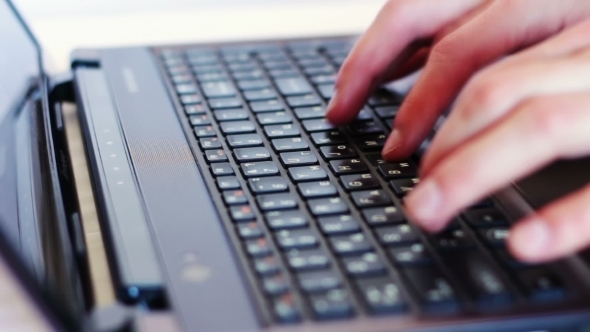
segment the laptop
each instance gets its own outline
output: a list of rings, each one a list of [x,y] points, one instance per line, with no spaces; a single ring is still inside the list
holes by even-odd
[[[70,74],[49,78],[43,71],[39,45],[9,0],[0,3],[0,83],[0,253],[24,297],[53,330],[103,331],[578,331],[590,325],[590,254],[584,253],[548,264],[528,265],[514,260],[503,245],[512,222],[550,200],[590,183],[589,159],[559,162],[465,210],[440,234],[424,234],[404,215],[403,196],[419,182],[416,171],[421,154],[392,164],[381,159],[380,151],[404,95],[385,87],[376,91],[353,124],[338,129],[324,119],[325,107],[332,94],[335,75],[355,40],[355,36],[210,44],[196,44],[77,50],[72,55]],[[117,300],[111,307],[96,308],[92,296],[92,283],[61,108],[64,101],[77,104],[99,217]]]

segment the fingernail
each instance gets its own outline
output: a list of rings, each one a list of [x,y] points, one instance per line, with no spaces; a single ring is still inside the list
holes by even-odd
[[[387,155],[396,149],[401,145],[401,137],[400,133],[398,129],[394,128],[389,136],[383,149],[383,156]]]
[[[534,220],[525,221],[523,224],[519,225],[512,230],[509,236],[509,240],[513,248],[524,258],[534,259],[545,252],[547,247],[549,246],[552,238],[551,232],[547,224],[543,221],[539,219],[532,219]]]
[[[442,205],[442,196],[440,190],[437,185],[433,180],[427,180],[422,182],[406,197],[405,202],[406,205],[417,222],[428,228],[434,228],[437,226],[432,224],[437,221],[436,218],[440,212],[440,208]]]

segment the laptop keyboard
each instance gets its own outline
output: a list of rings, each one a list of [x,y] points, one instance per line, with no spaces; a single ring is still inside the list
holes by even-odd
[[[531,266],[515,261],[505,248],[509,222],[493,198],[483,201],[460,214],[441,234],[427,234],[408,222],[403,209],[402,199],[417,183],[417,158],[388,164],[379,155],[403,97],[383,89],[376,92],[354,122],[339,129],[324,119],[326,106],[333,93],[335,77],[352,44],[347,38],[279,44],[161,49],[156,52],[184,114],[181,119],[192,137],[193,148],[222,217],[230,221],[228,232],[238,239],[239,256],[245,259],[256,292],[263,295],[265,310],[276,323],[294,323],[310,320],[342,319],[362,315],[446,314],[477,313],[563,300],[568,294],[561,278],[546,266]]]

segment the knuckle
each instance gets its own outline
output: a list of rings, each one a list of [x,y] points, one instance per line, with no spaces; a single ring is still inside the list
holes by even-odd
[[[523,103],[521,107],[521,122],[523,122],[530,135],[541,135],[548,138],[553,138],[560,134],[563,129],[567,127],[567,123],[569,120],[565,112],[561,112],[556,109],[555,104],[545,98],[535,98]],[[548,139],[548,141],[553,141],[552,139]]]
[[[466,101],[466,107],[462,109],[462,116],[467,120],[469,120],[481,113],[486,112],[494,108],[494,106],[506,96],[505,91],[505,84],[495,77],[493,73],[484,70],[473,77],[470,82],[468,82],[464,90],[464,94]]]

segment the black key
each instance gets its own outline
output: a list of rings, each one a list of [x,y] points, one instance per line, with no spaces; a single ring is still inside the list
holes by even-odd
[[[368,107],[364,107],[358,114],[355,120],[358,121],[367,121],[372,120],[374,119],[372,114]]]
[[[273,252],[267,240],[263,238],[255,240],[250,240],[245,242],[246,251],[250,256],[255,258],[268,256]]]
[[[265,126],[264,129],[266,136],[271,139],[278,138],[283,138],[300,136],[300,132],[298,128],[291,124],[286,124],[282,125],[275,125]]]
[[[259,161],[269,160],[271,155],[267,149],[263,147],[254,147],[250,148],[243,148],[235,149],[234,154],[235,158],[238,163],[250,162]]]
[[[326,59],[319,57],[315,58],[306,58],[298,60],[298,62],[301,66],[305,68],[312,67],[321,67],[327,65],[328,65],[328,63]]]
[[[248,71],[234,72],[232,76],[237,80],[258,80],[264,78],[264,75],[262,71],[258,70],[250,70],[252,71]]]
[[[496,249],[495,253],[503,264],[511,268],[516,269],[517,269],[534,266],[533,265],[516,259],[511,253],[507,250],[503,248],[500,248]]]
[[[314,119],[324,118],[326,114],[326,108],[322,106],[313,106],[315,107],[310,107],[298,108],[294,109],[295,115],[299,120]]]
[[[396,207],[392,205],[392,206],[381,207],[377,208],[371,208],[363,210],[362,213],[365,219],[368,224],[375,227],[383,225],[399,224],[404,222],[405,220],[404,216],[400,210]]]
[[[311,93],[313,91],[311,87],[307,81],[303,78],[299,77],[294,77],[292,78],[286,78],[276,79],[275,82],[280,93],[285,96],[303,95]]]
[[[286,69],[273,69],[269,71],[269,75],[275,79],[289,78],[293,78],[300,77],[300,76],[299,72],[295,69],[290,68]]]
[[[262,101],[256,102],[251,102],[250,105],[252,112],[257,113],[270,112],[283,111],[285,110],[285,106],[279,101],[275,99],[273,100]]]
[[[172,80],[174,84],[184,84],[191,83],[192,81],[192,76],[188,74],[178,74],[180,75],[175,75],[171,77],[171,81]]]
[[[378,179],[375,178],[372,174],[368,173],[353,175],[343,175],[340,179],[345,189],[348,191],[366,190],[371,189],[381,188],[381,185]]]
[[[227,140],[228,144],[231,148],[239,148],[250,147],[261,146],[263,143],[262,138],[257,134],[244,134],[240,135],[231,135],[227,136]]]
[[[334,160],[330,162],[330,166],[336,175],[341,175],[358,173],[362,173],[368,171],[367,165],[362,160],[358,159],[347,159],[343,160]]]
[[[276,233],[277,243],[280,248],[284,250],[299,249],[313,248],[318,246],[318,240],[314,232],[310,229],[303,229],[299,230],[282,230]]]
[[[207,115],[196,115],[190,117],[189,120],[192,126],[200,126],[209,125],[212,123]]]
[[[173,66],[168,68],[168,71],[170,75],[174,75],[187,74],[189,71],[188,67],[187,67],[183,65],[176,65],[178,66]]]
[[[387,179],[408,178],[412,178],[416,176],[417,171],[417,167],[410,161],[405,162],[393,163],[382,164],[378,166],[380,173]]]
[[[388,91],[384,89],[380,89],[371,96],[368,101],[368,104],[372,106],[378,106],[399,105],[401,101],[401,97],[392,92]]]
[[[432,259],[430,254],[426,250],[423,244],[419,243],[415,243],[410,246],[389,249],[389,253],[391,257],[395,263],[401,266],[419,266],[428,265],[432,263]]]
[[[297,271],[310,270],[327,269],[330,265],[330,259],[328,255],[322,250],[292,250],[287,253],[287,262],[290,268]]]
[[[218,110],[217,110],[213,112],[214,114],[215,119],[220,122],[227,121],[231,121],[244,120],[248,119],[248,111],[242,108],[238,109]]]
[[[376,106],[375,111],[379,117],[384,118],[392,118],[396,116],[400,106],[394,105],[391,106],[387,106],[377,107]]]
[[[473,210],[465,212],[463,216],[471,226],[475,227],[486,227],[507,226],[507,219],[498,211],[494,209],[484,209],[482,210]]]
[[[344,268],[347,273],[348,274],[354,277],[363,277],[380,275],[385,273],[385,267],[382,261],[376,253],[372,252],[368,252],[360,256],[344,258],[343,261]]]
[[[334,74],[335,72],[334,68],[330,65],[325,65],[327,66],[317,67],[305,68],[304,70],[305,74],[310,76],[321,75],[327,75]]]
[[[263,278],[262,282],[265,293],[266,293],[272,296],[277,296],[285,293],[289,291],[289,284],[288,280],[283,274],[278,274],[270,277]]]
[[[336,145],[346,143],[346,140],[343,134],[338,131],[329,131],[327,132],[321,132],[312,134],[311,136],[313,143],[317,146]]]
[[[181,95],[180,98],[181,103],[186,106],[189,105],[193,105],[201,103],[202,100],[201,100],[200,96],[199,96],[195,94],[190,94],[188,95]]]
[[[318,216],[323,216],[337,214],[343,214],[349,211],[347,206],[345,202],[339,197],[333,198],[319,199],[309,200],[308,203],[309,207],[313,215]]]
[[[264,276],[269,276],[277,274],[280,270],[279,260],[274,256],[267,256],[267,257],[255,259],[253,263],[254,263],[254,268],[259,275]]]
[[[213,72],[209,73],[197,73],[197,77],[198,81],[202,82],[219,81],[227,80],[228,78],[226,74],[221,72]]]
[[[239,99],[235,98],[218,98],[214,99],[210,99],[209,102],[209,106],[213,109],[221,109],[234,108],[238,108],[242,106],[242,102]]]
[[[225,150],[206,150],[205,153],[205,157],[207,161],[207,162],[212,163],[220,162],[224,162],[228,160],[228,158],[224,151]]]
[[[269,211],[290,209],[298,207],[297,198],[293,194],[287,193],[282,193],[280,194],[264,195],[256,197],[261,210],[264,211]]]
[[[193,129],[196,137],[199,138],[210,137],[214,137],[217,135],[214,128],[211,126],[203,126],[199,127],[196,127]]]
[[[242,63],[229,63],[228,66],[231,72],[244,72],[253,71],[259,68],[258,67],[254,62],[244,62]]]
[[[442,231],[442,232],[432,236],[436,246],[442,250],[461,250],[470,249],[475,247],[475,243],[463,229],[459,228],[458,229],[454,229]]]
[[[348,127],[350,131],[353,135],[359,135],[378,134],[383,133],[383,129],[379,123],[375,121],[356,121],[351,124]]]
[[[322,97],[323,98],[327,100],[331,99],[334,93],[334,84],[325,84],[317,86],[319,92]]]
[[[341,281],[339,277],[332,271],[319,271],[315,272],[311,272],[300,274],[298,275],[298,279],[302,289],[307,293],[313,293],[324,292],[332,290],[341,287]]]
[[[238,189],[241,187],[237,177],[233,176],[224,176],[226,177],[221,177],[217,179],[217,182],[219,189],[223,190],[227,190]]]
[[[230,122],[224,122],[220,123],[221,130],[224,135],[241,134],[250,133],[255,132],[256,128],[254,124],[249,121],[232,121]]]
[[[207,65],[193,65],[192,68],[193,72],[197,74],[206,74],[208,73],[223,74],[223,68],[218,64],[211,64]]]
[[[518,277],[523,286],[524,286],[528,296],[533,300],[540,301],[553,301],[561,299],[565,296],[566,290],[558,275],[546,269],[540,268],[536,268],[518,272]]]
[[[317,158],[312,152],[308,151],[302,151],[298,152],[289,152],[280,154],[280,159],[282,163],[285,167],[300,166],[312,165],[317,164]]]
[[[255,194],[266,194],[280,192],[288,191],[289,188],[286,180],[280,177],[274,176],[273,177],[253,178],[248,180],[251,191]]]
[[[385,144],[387,137],[385,134],[375,134],[373,135],[365,136],[356,140],[357,144],[362,151],[373,151],[378,150],[378,151],[382,150]]]
[[[373,166],[378,166],[382,164],[386,164],[387,163],[382,157],[380,153],[373,153],[371,154],[366,154],[367,159],[368,159]]]
[[[332,146],[324,146],[319,149],[323,158],[327,160],[353,158],[358,156],[357,152],[353,148],[348,145],[336,145]]]
[[[222,194],[224,201],[227,205],[240,205],[248,203],[247,199],[242,190],[235,190],[233,191],[226,191]]]
[[[288,60],[284,59],[285,60],[275,61],[265,61],[263,65],[267,70],[269,70],[273,71],[273,72],[278,70],[285,71],[290,71],[295,70],[295,68]],[[296,76],[300,76],[298,75],[293,75]],[[279,78],[281,77],[276,77]]]
[[[261,125],[271,125],[284,124],[291,123],[292,119],[290,115],[284,111],[281,111],[277,112],[269,112],[265,113],[257,114],[256,118]]]
[[[255,219],[255,215],[250,206],[246,205],[242,205],[244,206],[234,206],[230,207],[230,212],[232,219],[236,222],[240,222],[251,221]]]
[[[351,196],[356,206],[360,208],[372,207],[381,206],[385,206],[389,205],[393,203],[391,198],[384,190],[376,189],[377,190],[357,191],[352,193]]]
[[[504,246],[509,235],[510,231],[508,227],[495,227],[490,229],[480,230],[478,232],[479,234],[488,245],[495,246]]]
[[[321,99],[314,95],[305,95],[303,96],[298,96],[288,97],[286,100],[287,104],[292,108],[305,107],[320,105],[322,103]]]
[[[275,91],[271,89],[267,88],[266,89],[258,90],[253,90],[245,91],[244,94],[244,98],[248,101],[250,102],[255,101],[261,101],[265,100],[276,99],[277,95]]]
[[[181,95],[186,94],[193,94],[197,92],[197,89],[195,85],[191,84],[179,84],[175,86],[175,88],[176,92]]]
[[[262,229],[258,223],[256,222],[250,222],[248,223],[241,223],[237,225],[238,233],[241,238],[244,239],[248,240],[255,239],[263,237],[264,234]]]
[[[394,192],[398,197],[402,197],[406,195],[408,193],[412,191],[419,182],[419,178],[408,178],[404,179],[398,179],[390,181],[391,186]]]
[[[324,84],[335,83],[336,79],[336,75],[315,75],[310,77],[310,81],[314,84],[319,85]]]
[[[295,167],[288,169],[289,174],[291,178],[294,182],[298,182],[318,180],[323,180],[327,178],[327,174],[325,170],[319,166],[304,166],[302,167]]]
[[[238,81],[237,84],[239,88],[240,89],[244,91],[254,90],[267,88],[271,86],[269,81],[265,79],[260,79],[262,80],[256,80]]]
[[[211,82],[203,83],[201,86],[204,95],[208,98],[217,98],[232,97],[236,95],[236,90],[232,83],[228,81],[219,81],[215,82]]]
[[[220,176],[233,175],[234,171],[230,163],[217,163],[211,165],[211,172],[212,172],[214,176]]]
[[[273,307],[276,318],[278,322],[283,323],[295,323],[300,321],[301,317],[300,313],[293,295],[291,293],[287,293],[274,300]]]
[[[199,141],[200,145],[203,150],[214,149],[218,149],[222,147],[221,143],[217,137],[211,137],[207,138],[201,138]]]
[[[308,198],[330,197],[339,195],[335,186],[329,181],[320,181],[318,182],[306,182],[298,184],[299,191],[303,197]]]
[[[277,165],[273,162],[265,162],[245,163],[241,165],[242,172],[246,178],[253,177],[266,176],[277,175],[279,172]]]
[[[319,218],[318,222],[321,229],[323,233],[330,236],[335,235],[341,235],[355,233],[360,231],[360,224],[358,220],[354,217],[349,215],[340,215],[342,216],[327,217]]]
[[[382,245],[386,246],[398,246],[417,242],[419,238],[416,232],[412,229],[410,225],[406,224],[401,224],[403,225],[392,226],[380,228],[376,230],[376,235]]]
[[[309,148],[309,147],[306,141],[299,137],[295,137],[291,138],[277,139],[272,140],[272,145],[275,151],[279,153],[282,152],[296,151],[301,150],[305,150]]]
[[[458,304],[454,289],[438,269],[433,267],[422,267],[420,268],[407,268],[403,270],[408,280],[416,290],[418,293],[424,306],[425,311],[430,312],[454,312],[457,308]]]
[[[470,210],[477,209],[484,209],[492,207],[494,204],[492,199],[490,198],[486,198],[476,203],[469,207]]]
[[[204,106],[200,104],[195,104],[197,105],[188,105],[184,106],[185,113],[188,115],[201,115],[206,114],[206,110]]]
[[[335,129],[336,129],[336,127],[325,119],[312,119],[310,120],[306,120],[302,121],[303,128],[309,133],[327,131],[331,131]]]
[[[407,306],[406,302],[401,293],[398,285],[388,277],[377,277],[375,278],[361,279],[356,282],[364,301],[367,305],[373,314],[385,314],[401,312],[405,310]]]
[[[350,302],[348,293],[342,289],[335,289],[321,295],[312,295],[310,298],[310,303],[316,319],[321,320],[344,318],[352,316],[354,314],[354,310]]]
[[[187,53],[188,61],[193,65],[204,65],[215,64],[217,63],[217,59],[215,55],[211,54],[203,54]]]
[[[470,296],[476,301],[479,306],[486,307],[494,307],[508,303],[511,300],[512,296],[507,286],[495,269],[481,253],[477,251],[471,251],[467,252],[460,252],[446,253],[442,255],[443,264],[448,267],[452,272],[461,282],[461,286],[466,289]]]
[[[350,235],[333,237],[330,240],[332,246],[334,250],[338,255],[345,256],[362,254],[373,250],[370,244],[364,234],[360,233],[355,233]]]
[[[271,229],[276,230],[288,229],[299,228],[307,226],[308,221],[305,215],[301,212],[297,210],[292,210],[290,211],[276,211],[270,212],[266,214],[266,219],[268,224]]]

